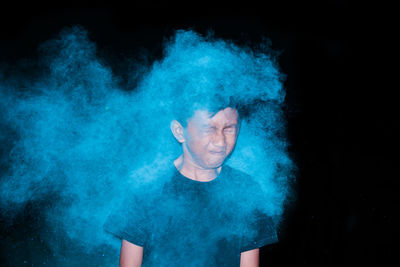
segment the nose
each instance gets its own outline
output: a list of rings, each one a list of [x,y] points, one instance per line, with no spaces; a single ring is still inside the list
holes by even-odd
[[[213,137],[212,143],[215,147],[219,147],[224,148],[226,145],[226,140],[225,136],[222,132],[216,131],[216,132]]]

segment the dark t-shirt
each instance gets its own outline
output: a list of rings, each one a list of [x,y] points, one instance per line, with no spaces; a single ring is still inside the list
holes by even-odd
[[[240,266],[240,253],[277,242],[277,237],[274,225],[270,217],[261,211],[260,207],[263,203],[263,194],[259,186],[250,176],[225,165],[218,176],[214,180],[207,182],[199,182],[185,177],[174,167],[164,174],[168,178],[163,180],[163,184],[156,189],[137,191],[126,198],[122,205],[111,214],[104,225],[104,229],[119,238],[144,247],[143,266]]]

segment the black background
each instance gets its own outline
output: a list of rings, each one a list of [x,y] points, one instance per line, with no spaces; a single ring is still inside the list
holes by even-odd
[[[285,113],[287,117],[289,139],[291,143],[290,152],[299,168],[296,188],[298,201],[287,211],[286,220],[279,234],[280,244],[261,249],[261,266],[289,263],[311,264],[368,263],[387,263],[394,259],[394,246],[397,230],[395,220],[398,199],[395,154],[396,134],[399,128],[394,84],[389,83],[389,77],[394,77],[395,67],[387,62],[395,62],[392,50],[392,16],[389,8],[370,4],[331,0],[292,3],[288,1],[272,3],[251,3],[232,6],[198,3],[190,4],[134,4],[130,6],[109,8],[64,8],[20,7],[2,8],[0,12],[0,62],[11,64],[25,58],[34,58],[41,43],[57,36],[63,27],[80,24],[88,30],[90,39],[96,43],[102,56],[111,61],[113,70],[122,73],[129,65],[126,58],[141,58],[142,53],[150,54],[150,60],[161,56],[162,40],[178,28],[191,29],[204,33],[212,29],[217,37],[231,39],[239,43],[258,43],[264,35],[271,40],[273,49],[281,51],[279,61],[282,71],[288,75],[285,84],[287,92]],[[24,244],[31,242],[36,224],[40,223],[33,209],[19,215],[13,226],[1,229],[2,262],[9,263],[8,256],[15,255],[29,258],[30,254],[23,249]],[[41,243],[30,244],[36,246],[38,253],[45,253]]]

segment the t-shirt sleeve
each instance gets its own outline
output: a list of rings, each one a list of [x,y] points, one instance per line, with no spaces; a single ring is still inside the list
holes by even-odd
[[[144,246],[146,242],[147,236],[146,227],[146,217],[145,210],[142,203],[134,196],[130,196],[121,203],[118,208],[114,209],[107,218],[102,228],[107,232],[122,240],[122,238],[136,245],[140,246]]]
[[[249,217],[245,226],[244,231],[242,237],[241,248],[241,252],[247,251],[258,248],[278,242],[278,239],[275,228],[272,218],[256,209]]]

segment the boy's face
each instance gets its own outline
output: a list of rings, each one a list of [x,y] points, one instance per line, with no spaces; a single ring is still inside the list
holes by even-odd
[[[205,169],[210,169],[217,168],[222,165],[224,161],[230,154],[233,150],[235,146],[239,130],[238,118],[238,114],[236,110],[231,108],[225,108],[227,109],[221,110],[214,115],[205,110],[197,110],[194,114],[187,122],[187,126],[184,132],[185,141],[183,142],[184,150],[195,164]]]

